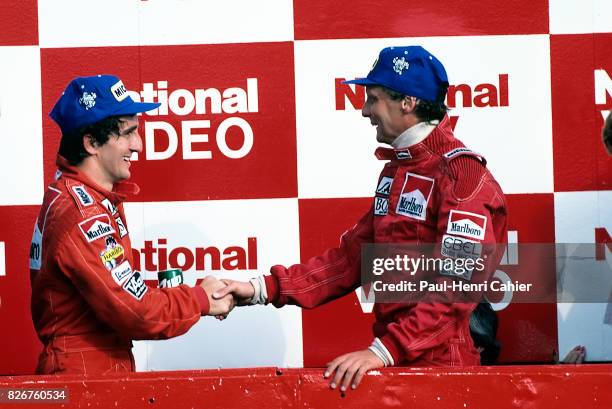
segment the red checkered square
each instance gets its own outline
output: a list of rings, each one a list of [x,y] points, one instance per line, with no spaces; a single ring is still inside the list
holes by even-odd
[[[141,115],[144,150],[135,166],[133,181],[141,186],[140,201],[198,200],[213,199],[297,197],[293,63],[293,47],[291,43],[265,43],[260,44],[208,45],[197,46],[46,49],[42,51],[43,80],[43,112],[49,112],[63,88],[73,76],[101,73],[113,73],[121,78],[131,91],[142,91],[140,97],[162,102],[160,109]],[[61,132],[49,117],[44,116],[45,154],[46,181],[55,173],[53,164]]]
[[[21,0],[17,1],[3,2],[0,14],[0,46],[34,45],[38,45],[38,15],[37,0]]]
[[[373,337],[371,327],[375,317],[370,313],[364,313],[364,309],[371,312],[370,305],[361,306],[357,293],[353,292],[337,300],[312,310],[303,310],[302,316],[303,328],[303,351],[305,367],[320,367],[341,354],[366,348],[372,341]],[[303,199],[299,200],[300,222],[300,248],[302,261],[320,254],[327,249],[338,245],[341,234],[354,225],[371,206],[372,198],[360,198],[358,199]]]
[[[610,160],[601,141],[601,130],[604,118],[612,108],[612,56],[609,51],[612,46],[612,34],[590,34],[586,35],[551,35],[551,71],[554,165],[555,191],[608,190],[612,188],[612,168]]]
[[[5,351],[0,362],[0,374],[24,374],[33,373],[37,363],[38,354],[42,351],[42,346],[35,333],[30,314],[30,284],[28,268],[29,251],[41,251],[37,248],[31,249],[30,245],[33,229],[39,210],[39,206],[0,206],[0,220],[2,220],[2,229],[0,229],[0,250],[5,254],[0,254],[0,259],[4,258],[5,265],[0,265],[0,319],[6,336],[0,337],[0,350]]]
[[[556,303],[514,303],[506,306],[497,304],[496,309],[504,308],[498,312],[499,324],[498,337],[502,346],[499,362],[552,362],[553,352],[558,350],[557,341]],[[554,194],[507,195],[509,242],[518,242],[521,246],[531,243],[535,245],[555,242],[554,209]],[[519,253],[515,258],[511,255],[504,259],[498,269],[508,275],[512,280],[527,283],[538,282],[538,277],[547,276],[550,283],[554,283],[556,274],[555,265],[550,261],[553,257],[542,256],[537,259],[524,259],[519,246]],[[491,303],[500,301],[490,297]],[[554,293],[549,299],[555,301]]]
[[[324,0],[294,0],[295,39],[370,38],[483,35],[506,34],[539,34],[548,32],[548,2],[544,0],[531,1],[527,0],[514,1],[510,3],[491,0],[480,1],[474,0],[458,2],[450,0],[441,0],[433,2],[422,2],[418,4],[388,0],[378,0],[375,5],[366,0],[355,0],[349,4],[341,2],[331,2]]]

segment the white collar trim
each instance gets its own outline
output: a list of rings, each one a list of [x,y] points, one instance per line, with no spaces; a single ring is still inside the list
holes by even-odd
[[[435,128],[438,125],[439,121],[435,120],[430,122],[420,122],[407,129],[398,136],[391,144],[395,150],[409,147],[417,144],[423,141]]]

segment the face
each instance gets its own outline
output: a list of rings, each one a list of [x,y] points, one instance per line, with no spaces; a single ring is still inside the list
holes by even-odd
[[[370,119],[371,124],[376,127],[377,132],[376,137],[378,142],[389,144],[406,129],[404,115],[402,109],[402,100],[394,100],[380,87],[372,86],[374,87],[367,86],[366,91],[367,98],[362,110],[362,115]]]
[[[130,170],[131,165],[130,160],[133,152],[141,152],[142,148],[142,141],[138,132],[139,119],[138,116],[128,116],[120,118],[119,129],[119,134],[110,134],[107,142],[103,145],[97,147],[97,159],[100,176],[104,185],[113,184],[122,180],[128,179],[131,175]]]

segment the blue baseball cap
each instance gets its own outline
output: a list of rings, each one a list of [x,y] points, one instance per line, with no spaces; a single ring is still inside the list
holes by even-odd
[[[127,115],[133,115],[160,107],[161,103],[147,103],[135,102],[130,96],[127,89],[119,78],[111,75],[98,75],[89,77],[77,77],[71,81],[53,108],[49,115],[59,126],[64,134],[69,133],[81,127],[93,124],[110,116]]]
[[[402,47],[390,47],[384,48],[366,78],[360,78],[343,82],[349,84],[368,85],[372,86],[377,85],[384,86],[397,92],[429,101],[438,102],[444,101],[448,84],[448,79],[445,68],[439,60],[421,46],[406,46]]]

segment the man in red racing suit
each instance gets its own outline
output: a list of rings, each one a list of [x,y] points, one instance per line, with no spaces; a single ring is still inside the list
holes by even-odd
[[[129,178],[130,155],[141,150],[142,143],[138,134],[138,117],[134,114],[156,108],[159,104],[133,102],[119,78],[108,75],[73,79],[50,114],[63,131],[60,152],[57,162],[59,168],[55,181],[47,188],[33,235],[30,254],[30,270],[32,290],[31,307],[34,326],[44,346],[36,371],[41,374],[62,373],[96,374],[134,371],[131,339],[165,339],[183,334],[205,314],[215,315],[229,312],[233,303],[230,297],[218,303],[207,295],[224,285],[209,276],[198,287],[182,285],[174,288],[148,288],[140,272],[134,271],[129,232],[122,203],[127,196],[138,193],[138,186],[123,180]]]
[[[291,267],[273,266],[269,276],[253,278],[249,284],[234,281],[213,296],[223,296],[232,291],[239,304],[271,303],[278,307],[289,304],[312,308],[351,292],[362,284],[361,268],[362,244],[436,244],[438,256],[460,257],[465,248],[480,248],[485,267],[480,272],[474,271],[460,278],[466,282],[481,283],[487,280],[499,262],[502,255],[500,243],[506,243],[506,203],[501,189],[487,168],[484,158],[468,149],[454,137],[443,102],[448,84],[445,70],[440,62],[420,46],[384,48],[367,78],[346,82],[366,85],[367,100],[361,113],[377,127],[377,140],[393,147],[376,149],[376,158],[387,161],[376,183],[372,207],[355,225],[342,236],[339,247],[327,251],[322,255]],[[330,387],[341,386],[341,390],[357,387],[365,371],[385,365],[434,366],[466,366],[479,365],[480,359],[470,337],[469,318],[478,301],[475,297],[459,303],[449,292],[441,291],[420,300],[397,303],[375,303],[374,310],[376,320],[373,329],[375,339],[367,349],[340,356],[328,364],[325,377],[335,374]],[[437,271],[433,281],[442,283],[457,274],[452,271]]]

